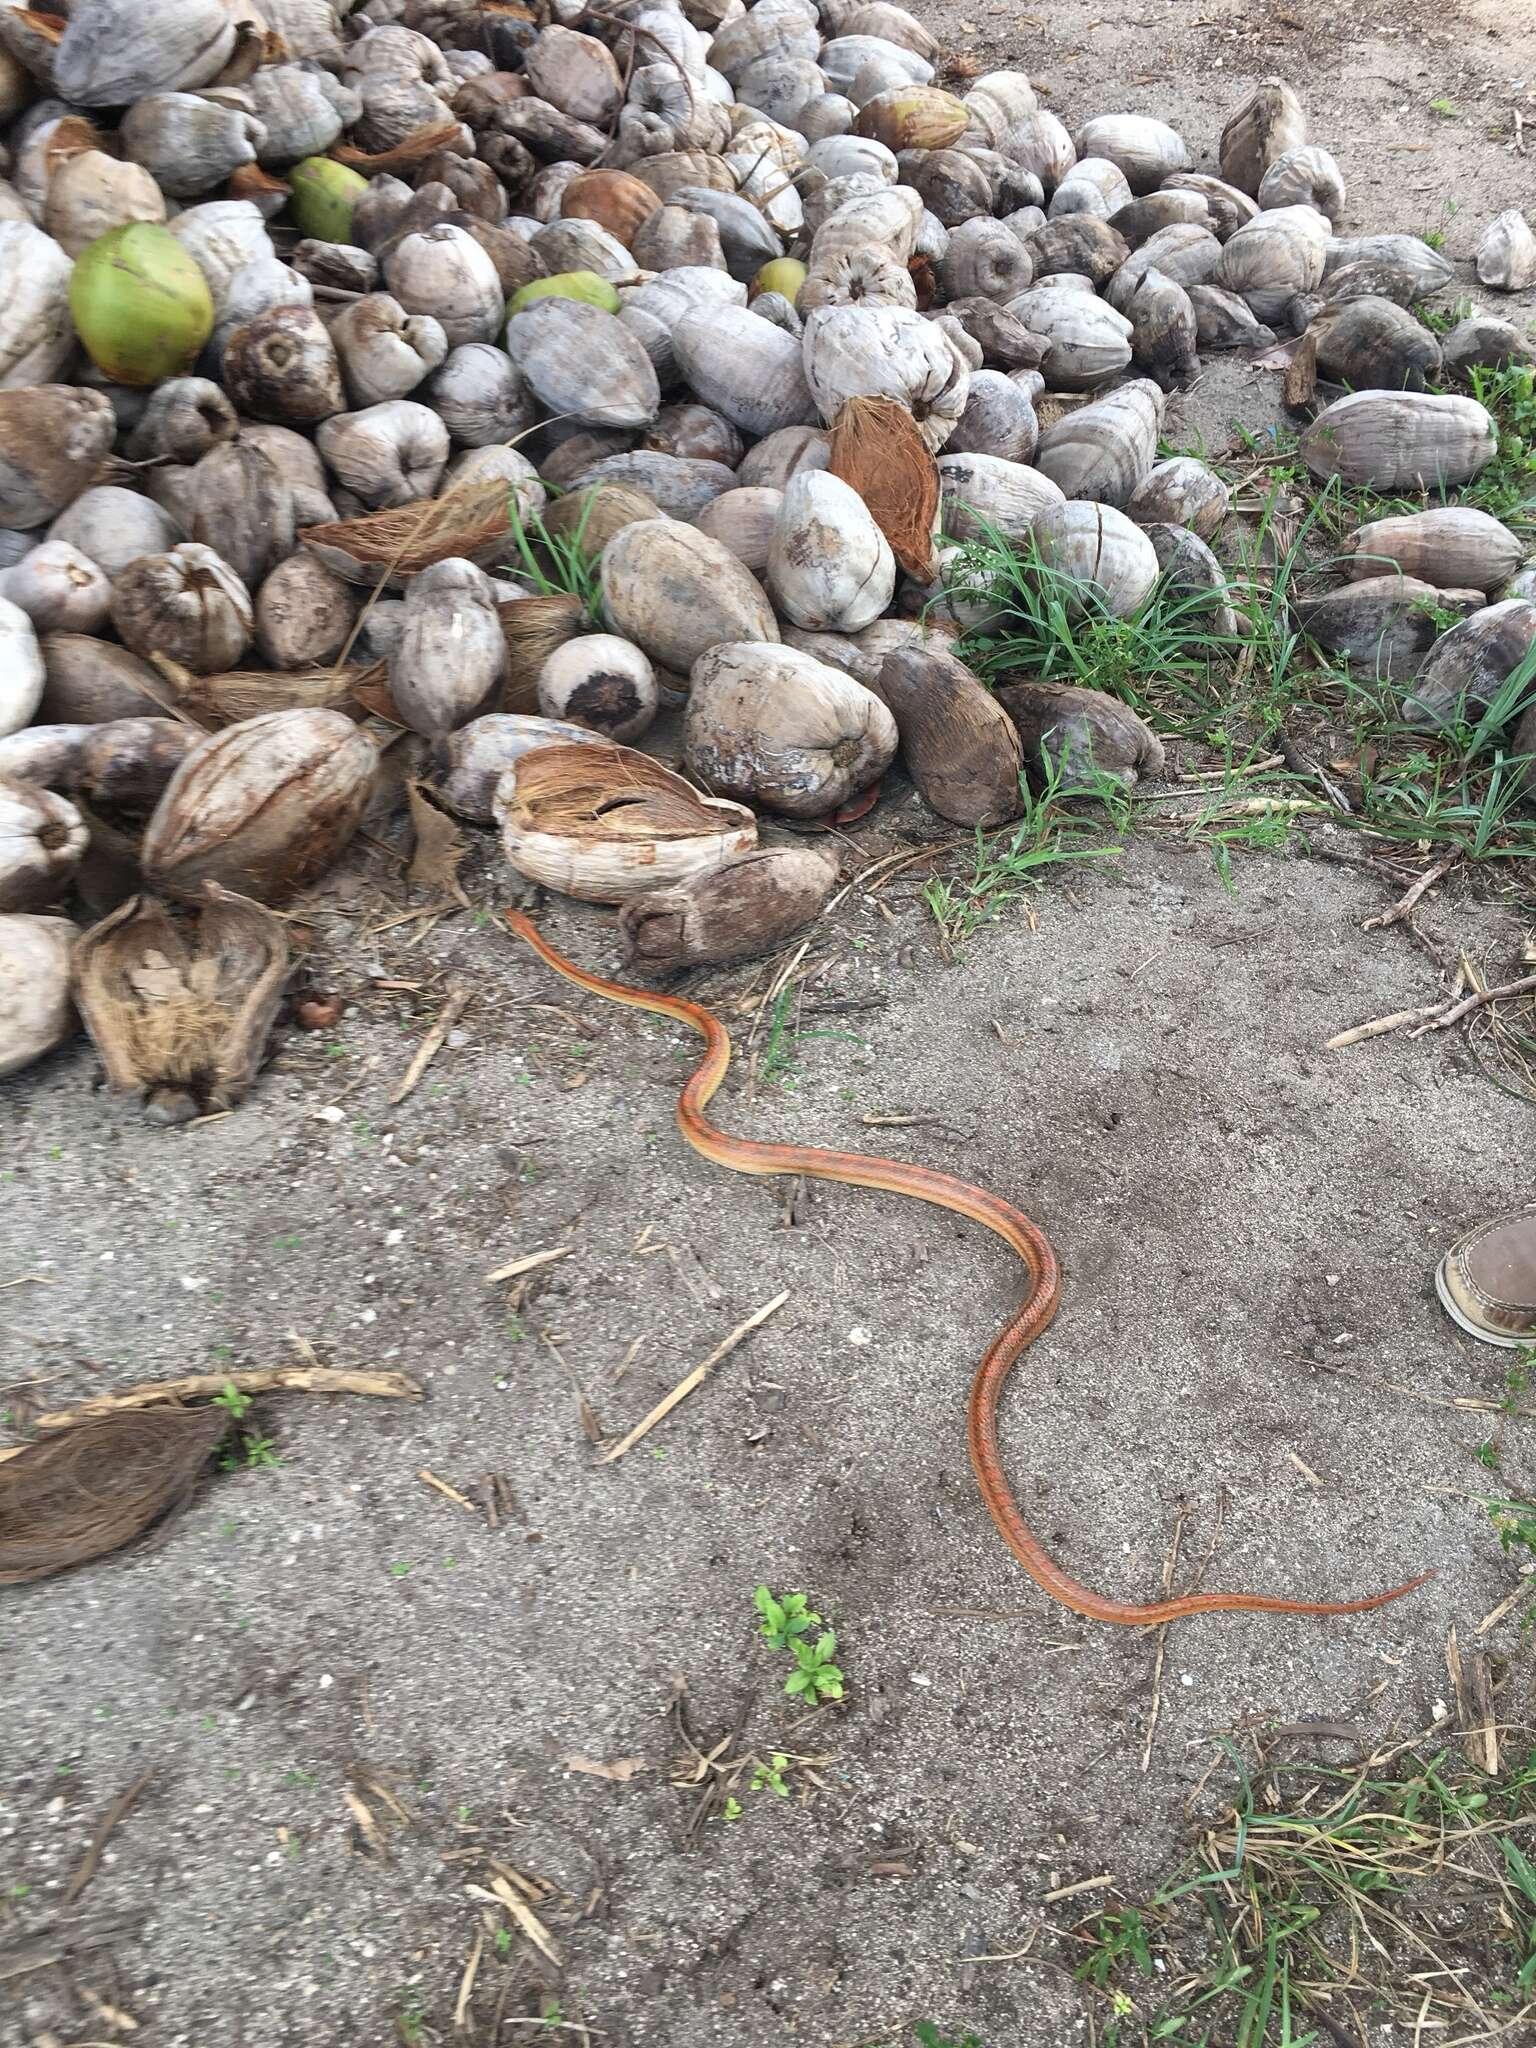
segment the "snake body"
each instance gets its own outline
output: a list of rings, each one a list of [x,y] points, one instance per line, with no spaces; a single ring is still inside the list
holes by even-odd
[[[968,1448],[982,1497],[1002,1536],[1028,1574],[1050,1596],[1086,1618],[1138,1627],[1214,1611],[1258,1611],[1312,1615],[1366,1612],[1397,1600],[1436,1575],[1428,1572],[1386,1592],[1348,1601],[1322,1602],[1259,1594],[1200,1592],[1140,1604],[1108,1599],[1076,1580],[1056,1563],[1029,1528],[1003,1471],[997,1416],[1002,1389],[1013,1364],[1051,1321],[1059,1304],[1061,1274],[1051,1244],[1032,1219],[993,1193],[929,1168],[851,1152],[747,1140],[725,1133],[703,1114],[726,1074],[731,1055],[730,1034],[712,1013],[684,999],[631,987],[589,974],[557,952],[524,914],[504,911],[509,927],[554,971],[595,996],[682,1022],[704,1040],[703,1056],[680,1090],[675,1113],[680,1132],[694,1149],[717,1165],[753,1176],[802,1175],[883,1190],[954,1211],[994,1232],[1019,1256],[1030,1285],[1024,1303],[986,1350],[971,1384],[968,1407]]]

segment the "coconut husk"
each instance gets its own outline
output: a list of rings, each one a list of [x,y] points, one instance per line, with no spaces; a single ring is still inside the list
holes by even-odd
[[[619,745],[554,744],[527,752],[502,778],[493,803],[508,859],[524,876],[582,900],[615,903],[682,880],[756,846],[756,821],[750,810],[731,801],[703,797],[692,785],[645,754]]]
[[[933,535],[939,508],[940,481],[937,463],[906,407],[891,399],[856,397],[843,402],[831,431],[828,470],[855,489],[887,540],[901,568],[922,583],[934,578]]]
[[[587,561],[596,561],[613,535],[627,525],[663,517],[656,503],[644,493],[626,484],[603,483],[586,487],[578,486],[547,504],[540,515],[540,523],[545,533],[559,537],[580,533],[580,551]]]
[[[467,483],[441,495],[347,519],[302,527],[298,537],[326,564],[345,579],[371,588],[385,582],[400,582],[449,557],[473,557],[511,529],[512,489],[505,479]]]
[[[812,847],[776,847],[741,855],[671,887],[649,891],[622,905],[619,921],[626,947],[625,966],[641,965],[653,971],[732,960],[768,952],[820,913],[838,880],[837,856]]]
[[[123,1412],[82,1423],[28,1445],[0,1463],[0,1584],[24,1584],[58,1573],[123,1547],[187,1498],[230,1420],[221,1408],[206,1406]]]
[[[190,674],[179,692],[181,706],[220,724],[232,723],[273,711],[291,709],[348,709],[355,703],[374,709],[358,692],[372,690],[385,681],[386,665],[381,662],[368,665],[356,663],[286,672],[236,671],[207,677]]]
[[[968,827],[996,825],[1017,816],[1021,810],[1020,781],[1025,762],[1020,737],[1008,713],[961,662],[941,652],[910,648],[893,651],[883,663],[876,690],[895,717],[905,763],[922,797],[939,816]]]
[[[103,150],[106,140],[87,117],[75,113],[59,120],[44,147],[44,161],[50,175],[66,161],[80,154]],[[45,21],[54,29],[63,26],[51,18],[34,14],[25,17],[34,27]]]
[[[227,182],[227,196],[233,199],[247,200],[260,204],[263,199],[282,194],[285,200],[291,190],[287,181],[270,173],[257,164],[238,166],[231,174]]]
[[[157,1121],[174,1122],[235,1107],[252,1086],[288,974],[291,956],[284,922],[260,904],[207,883],[202,902],[176,906],[148,896],[131,897],[78,940],[73,957],[76,1003],[114,1091],[139,1095]]]
[[[498,710],[505,712],[534,713],[538,711],[537,680],[550,655],[583,630],[587,616],[580,600],[563,592],[510,600],[498,607],[507,649],[507,676]]]
[[[389,150],[371,154],[348,144],[338,144],[328,153],[336,160],[365,175],[371,176],[415,168],[440,149],[452,146],[460,141],[460,128],[456,121],[418,129]]]
[[[1099,775],[1115,775],[1129,787],[1141,776],[1156,777],[1164,772],[1165,756],[1161,741],[1127,705],[1110,695],[1084,687],[1021,679],[998,689],[997,699],[1017,727],[1030,768],[1038,773],[1055,770],[1069,791]]]

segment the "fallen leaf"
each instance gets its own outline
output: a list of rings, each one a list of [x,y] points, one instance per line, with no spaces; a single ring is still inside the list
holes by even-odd
[[[466,850],[455,823],[433,802],[425,784],[414,780],[407,785],[415,844],[408,874],[409,881],[451,898],[467,909],[471,907],[458,879],[457,870]]]
[[[648,1767],[644,1759],[637,1757],[625,1757],[606,1762],[591,1759],[573,1753],[562,1755],[559,1760],[563,1769],[617,1782],[627,1782]]]

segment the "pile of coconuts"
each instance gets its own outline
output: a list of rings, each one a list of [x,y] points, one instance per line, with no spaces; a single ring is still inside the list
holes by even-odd
[[[0,1075],[37,1061],[85,1022],[114,1083],[172,1119],[235,1103],[252,1083],[289,963],[279,906],[322,881],[364,819],[385,823],[420,774],[458,817],[497,830],[512,869],[571,896],[617,906],[631,961],[654,970],[768,949],[819,911],[836,879],[819,842],[764,830],[858,815],[896,759],[936,814],[968,828],[1017,815],[1021,777],[1070,754],[1131,780],[1162,765],[1158,740],[1116,699],[1019,680],[993,694],[955,656],[959,633],[985,621],[957,545],[987,526],[1125,617],[1160,586],[1222,595],[1226,484],[1192,458],[1156,459],[1165,404],[1209,351],[1291,349],[1311,417],[1300,446],[1313,475],[1424,498],[1427,510],[1361,528],[1337,588],[1309,601],[1300,623],[1325,649],[1401,678],[1411,717],[1492,698],[1536,636],[1536,578],[1509,528],[1453,501],[1496,453],[1494,422],[1464,387],[1472,367],[1530,359],[1512,324],[1478,311],[1437,337],[1412,309],[1452,281],[1450,262],[1413,235],[1348,236],[1344,181],[1288,84],[1263,81],[1232,111],[1209,160],[1159,120],[1090,109],[1074,135],[1013,70],[945,90],[934,36],[892,0],[269,0],[3,0],[0,37]],[[1491,292],[1536,283],[1536,236],[1515,211],[1489,224],[1475,262]],[[670,766],[636,745],[668,706]]]

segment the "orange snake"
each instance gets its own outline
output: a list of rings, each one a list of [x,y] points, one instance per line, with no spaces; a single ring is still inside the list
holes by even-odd
[[[639,990],[589,974],[562,956],[522,913],[504,911],[509,926],[548,966],[578,986],[610,1001],[673,1018],[701,1035],[705,1054],[682,1088],[675,1108],[679,1130],[692,1147],[714,1163],[750,1175],[798,1174],[885,1190],[955,1211],[993,1231],[1018,1254],[1030,1277],[1026,1301],[985,1352],[971,1386],[968,1414],[969,1449],[981,1496],[1005,1541],[1036,1583],[1053,1598],[1084,1616],[1105,1622],[1141,1627],[1220,1609],[1318,1615],[1364,1612],[1397,1600],[1436,1575],[1430,1571],[1386,1592],[1355,1600],[1327,1603],[1239,1593],[1194,1593],[1147,1603],[1129,1603],[1102,1597],[1058,1567],[1028,1527],[1002,1469],[996,1412],[1004,1383],[1017,1358],[1053,1319],[1059,1300],[1059,1268],[1050,1242],[1028,1217],[989,1191],[924,1167],[858,1154],[737,1138],[718,1129],[702,1114],[727,1072],[732,1046],[726,1027],[710,1012],[684,999]]]

